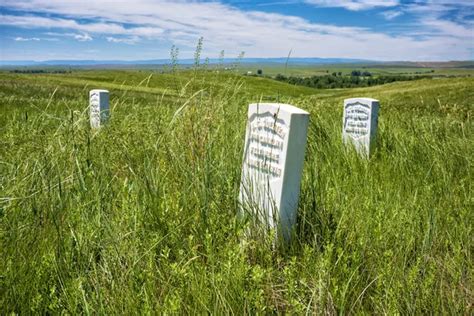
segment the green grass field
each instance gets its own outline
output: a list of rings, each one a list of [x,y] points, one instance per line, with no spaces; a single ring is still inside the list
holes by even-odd
[[[0,314],[78,314],[264,314],[271,313],[310,314],[473,314],[473,286],[474,135],[473,131],[474,78],[457,78],[403,82],[368,88],[323,90],[292,86],[266,78],[242,77],[229,73],[192,71],[162,74],[139,71],[94,71],[52,75],[0,74]],[[273,249],[268,238],[243,239],[248,224],[237,218],[240,172],[248,103],[260,101],[288,102],[311,113],[295,238],[287,248]],[[380,99],[378,148],[369,161],[361,158],[352,150],[343,146],[341,139],[343,98],[360,96]],[[90,130],[88,118],[88,91],[94,88],[110,89],[111,121],[99,131]]]

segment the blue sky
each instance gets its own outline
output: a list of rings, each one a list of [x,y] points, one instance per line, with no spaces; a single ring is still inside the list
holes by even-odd
[[[291,49],[292,57],[357,58],[388,61],[399,60],[427,61],[474,60],[474,0],[345,0],[267,1],[229,0],[225,1],[111,0],[1,0],[0,5],[0,59],[5,60],[50,60],[54,59],[137,60],[168,58],[172,44],[179,47],[179,58],[191,58],[199,36],[204,38],[203,57],[217,58],[223,49],[226,57],[234,57],[243,51],[246,57],[286,57]]]

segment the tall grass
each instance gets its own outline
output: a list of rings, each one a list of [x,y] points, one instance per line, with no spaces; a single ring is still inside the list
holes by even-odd
[[[247,314],[285,312],[297,314],[398,313],[472,314],[472,252],[474,138],[472,131],[472,79],[420,81],[366,89],[314,92],[315,96],[294,97],[294,87],[279,85],[279,98],[309,111],[311,115],[296,234],[289,248],[275,252],[263,238],[241,240],[247,226],[236,217],[247,105],[270,93],[263,87],[267,81],[192,70],[174,74],[177,80],[166,86],[156,74],[148,79],[147,88],[127,85],[111,90],[112,117],[108,125],[99,131],[89,129],[87,90],[115,81],[144,80],[149,74],[130,72],[96,72],[103,82],[93,81],[94,73],[30,77],[0,74],[0,90],[0,313],[74,313],[97,314],[182,313]],[[363,95],[381,99],[377,153],[368,161],[341,143],[342,98]]]

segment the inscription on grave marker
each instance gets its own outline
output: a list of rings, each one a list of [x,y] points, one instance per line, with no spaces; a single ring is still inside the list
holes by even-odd
[[[378,100],[367,98],[353,98],[344,100],[343,136],[344,143],[351,143],[356,149],[360,153],[364,155],[369,155],[373,150],[377,129],[379,104]]]
[[[263,173],[268,175],[270,180],[282,176],[281,157],[282,151],[287,129],[283,121],[273,117],[272,113],[268,112],[267,113],[254,115],[249,122],[250,130],[250,136],[248,139],[248,146],[249,154],[247,160],[247,166],[259,173]]]
[[[89,105],[90,109],[90,123],[92,128],[98,128],[108,120],[109,116],[109,92],[106,90],[94,89],[96,90],[91,90],[89,95],[90,97],[89,101],[90,101]]]
[[[262,104],[251,104],[249,108],[240,193],[240,198],[242,209],[260,222],[265,224],[267,228],[278,228],[278,233],[287,240],[295,223],[300,184],[306,141],[306,137],[309,113],[288,104],[264,103]]]

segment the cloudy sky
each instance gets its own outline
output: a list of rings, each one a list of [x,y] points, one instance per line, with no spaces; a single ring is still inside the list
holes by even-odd
[[[114,0],[0,0],[0,56],[2,60],[105,59],[138,60],[168,58],[171,46],[175,45],[180,49],[179,58],[192,58],[198,38],[204,37],[204,57],[217,58],[223,49],[226,57],[236,57],[242,50],[246,57],[286,57],[291,49],[293,57],[354,58],[378,60],[474,60],[474,0],[310,0],[298,1],[224,0],[218,1]]]

